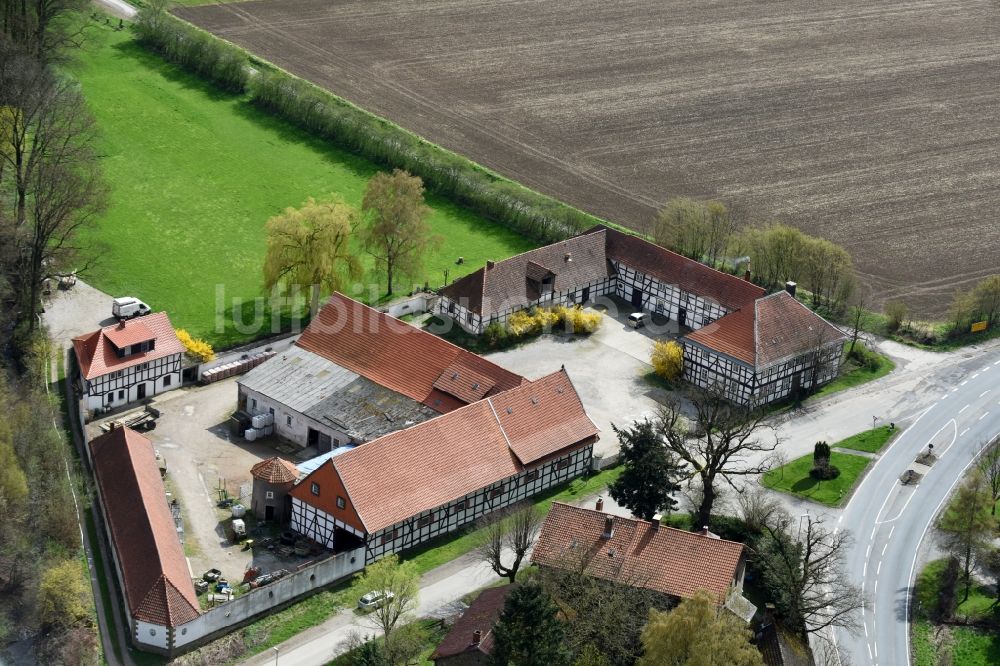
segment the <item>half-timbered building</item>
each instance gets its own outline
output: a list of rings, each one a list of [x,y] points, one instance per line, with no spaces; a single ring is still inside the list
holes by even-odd
[[[580,475],[588,469],[599,430],[587,415],[565,369],[455,409],[447,414],[379,438],[332,457],[306,476],[289,493],[292,498],[291,528],[336,551],[365,545],[367,564],[391,553],[404,551],[466,525],[480,517]]]
[[[152,313],[142,318],[123,321],[72,340],[79,371],[79,383],[88,411],[99,411],[123,406],[181,386],[182,359],[185,349],[177,337],[166,313]]]
[[[836,377],[840,366],[846,335],[796,299],[787,289],[756,300],[750,305],[728,315],[710,325],[688,334],[681,341],[684,347],[684,378],[695,385],[720,391],[733,402],[746,405],[761,405],[808,393]]]
[[[520,254],[500,262],[488,261],[485,267],[444,287],[437,305],[438,314],[449,317],[469,333],[480,334],[493,322],[503,323],[516,311],[532,307],[583,303],[611,295],[628,301],[636,311],[656,312],[688,328],[697,329],[763,296],[767,292],[750,282],[711,268],[632,235],[599,226],[573,238]]]
[[[522,377],[423,330],[368,307],[341,294],[334,293],[293,346],[250,371],[238,381],[238,407],[252,414],[272,414],[275,433],[303,447],[314,446],[322,453],[346,444],[369,441],[527,382]]]
[[[149,439],[128,428],[120,427],[92,440],[89,445],[102,520],[109,538],[113,565],[127,618],[131,641],[141,649],[170,656],[175,654],[177,646],[188,641],[189,630],[202,613],[185,556],[176,529],[152,443]]]

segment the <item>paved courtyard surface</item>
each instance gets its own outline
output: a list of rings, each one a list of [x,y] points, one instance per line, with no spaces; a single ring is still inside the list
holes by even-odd
[[[653,370],[648,363],[656,337],[670,338],[676,335],[676,327],[654,328],[636,331],[625,324],[626,310],[604,312],[601,327],[589,337],[571,338],[555,335],[547,335],[516,348],[488,355],[491,360],[532,380],[565,367],[590,416],[601,430],[600,440],[595,448],[595,455],[608,456],[618,453],[618,443],[611,426],[627,426],[634,420],[653,415],[659,405],[669,393],[645,378]]]

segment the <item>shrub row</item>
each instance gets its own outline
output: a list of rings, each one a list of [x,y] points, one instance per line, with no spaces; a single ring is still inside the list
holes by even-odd
[[[601,322],[601,314],[594,312],[584,312],[580,306],[567,307],[560,305],[550,308],[533,308],[529,310],[521,310],[511,315],[506,324],[494,322],[487,326],[483,333],[483,340],[489,348],[503,348],[524,339],[550,332],[563,332],[576,335],[588,335],[596,331]]]
[[[385,167],[402,169],[420,177],[428,189],[541,244],[565,239],[602,222],[597,218],[493,173],[468,159],[437,146],[398,126],[288,73],[266,66],[260,67],[250,80],[251,60],[246,52],[167,13],[144,8],[137,18],[134,28],[139,42],[165,58],[213,82],[228,91],[241,92],[249,90],[252,104],[316,136]]]
[[[195,360],[201,362],[207,362],[215,359],[215,354],[211,345],[204,340],[194,338],[184,329],[177,329],[175,332],[178,338],[184,347],[188,355]]]
[[[245,93],[250,78],[249,61],[246,52],[205,32],[191,26],[164,12],[146,8],[140,11],[133,25],[133,29],[140,44],[159,54],[165,59],[209,80],[227,92]]]

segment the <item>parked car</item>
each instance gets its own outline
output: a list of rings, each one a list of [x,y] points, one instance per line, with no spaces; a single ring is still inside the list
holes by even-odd
[[[394,593],[390,591],[371,591],[362,596],[358,603],[358,608],[364,611],[371,611],[383,606],[395,597]]]
[[[633,328],[637,329],[645,326],[647,319],[647,315],[641,312],[637,312],[629,315],[628,320],[628,325]]]
[[[112,315],[120,320],[129,319],[138,316],[143,316],[148,315],[151,311],[150,307],[139,299],[129,296],[116,298],[113,300]]]

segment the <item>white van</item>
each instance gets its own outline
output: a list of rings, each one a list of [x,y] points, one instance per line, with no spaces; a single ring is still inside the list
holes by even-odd
[[[628,321],[628,325],[633,328],[637,329],[645,326],[646,322],[646,314],[641,312],[629,314]]]
[[[132,318],[138,316],[144,316],[150,313],[151,309],[148,305],[136,298],[131,297],[114,298],[112,312],[113,316],[120,320]]]

